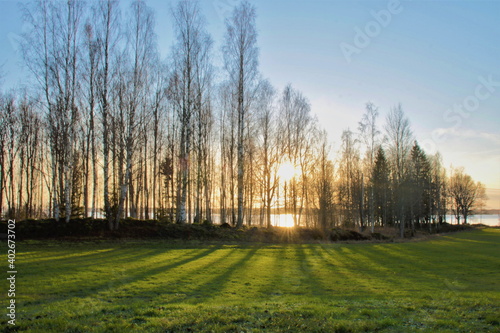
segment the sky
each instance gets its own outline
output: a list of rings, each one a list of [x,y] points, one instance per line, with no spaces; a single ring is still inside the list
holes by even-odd
[[[379,107],[379,127],[382,131],[386,116],[392,107],[400,103],[411,124],[415,137],[428,154],[441,153],[445,167],[461,167],[476,180],[486,185],[489,198],[488,208],[500,208],[500,23],[500,1],[474,0],[434,1],[412,0],[391,1],[317,0],[249,0],[257,9],[258,45],[260,49],[260,72],[280,91],[289,83],[309,99],[312,111],[329,134],[334,150],[339,148],[342,130],[349,129],[356,131],[368,101]],[[18,1],[0,0],[0,63],[3,67],[3,90],[21,85],[29,74],[23,67],[17,46],[23,27]],[[215,42],[215,60],[221,62],[220,50],[224,34],[224,20],[238,2],[237,0],[201,0],[201,8],[207,22],[207,29]],[[167,57],[173,44],[172,23],[170,8],[176,1],[145,0],[155,10],[159,49],[163,58]],[[125,8],[129,1],[122,1]]]

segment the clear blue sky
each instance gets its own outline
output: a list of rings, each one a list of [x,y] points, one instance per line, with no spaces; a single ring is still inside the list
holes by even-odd
[[[290,83],[305,94],[311,102],[312,110],[329,133],[334,148],[338,148],[342,130],[349,128],[356,130],[366,102],[373,101],[381,110],[379,125],[383,125],[387,113],[392,106],[401,103],[412,124],[417,139],[428,152],[441,151],[445,166],[463,166],[473,178],[482,182],[490,189],[500,189],[500,1],[469,0],[441,1],[396,1],[306,0],[249,0],[257,7],[261,72],[279,89]],[[20,60],[16,53],[15,40],[23,28],[17,2],[0,0],[0,64],[4,64],[4,87],[11,87],[24,80],[19,66]],[[236,0],[204,0],[200,3],[219,52],[224,32],[224,17],[237,2]],[[156,10],[158,42],[163,56],[167,55],[172,44],[171,20],[168,9],[173,1],[145,1]],[[489,191],[490,207],[500,208],[500,191]],[[358,47],[348,61],[340,45]],[[378,23],[373,13],[391,13],[389,19],[386,14],[382,23]],[[357,36],[357,31],[369,32],[369,43]]]

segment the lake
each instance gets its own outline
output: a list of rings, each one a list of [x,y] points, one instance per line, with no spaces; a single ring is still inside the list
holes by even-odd
[[[500,226],[500,216],[495,214],[491,214],[493,215],[477,215],[469,216],[468,219],[468,223],[471,224],[477,224],[481,223],[485,225],[492,226]],[[450,223],[456,224],[456,220],[454,216],[452,215],[448,215],[447,218],[447,222]],[[463,219],[463,218],[459,219],[462,223]]]

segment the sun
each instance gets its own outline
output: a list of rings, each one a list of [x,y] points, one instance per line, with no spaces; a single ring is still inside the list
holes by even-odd
[[[299,174],[298,170],[292,163],[288,162],[283,162],[280,166],[277,174],[281,181],[289,181],[293,178]]]
[[[275,226],[282,227],[290,228],[294,227],[294,222],[293,215],[291,214],[280,214],[277,218],[277,220],[275,224]]]

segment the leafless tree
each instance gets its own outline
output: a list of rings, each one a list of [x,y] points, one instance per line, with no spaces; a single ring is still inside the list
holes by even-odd
[[[207,31],[198,0],[181,0],[172,9],[175,42],[167,64],[159,60],[152,10],[141,0],[132,1],[126,21],[121,22],[120,5],[117,0],[97,0],[86,7],[83,1],[36,0],[25,6],[24,17],[31,29],[26,33],[23,53],[26,64],[34,75],[40,89],[31,95],[21,90],[0,96],[0,215],[19,218],[47,215],[66,220],[84,214],[96,217],[99,209],[103,209],[111,230],[117,229],[123,217],[164,219],[180,223],[210,221],[219,212],[221,223],[230,222],[238,227],[253,223],[258,209],[260,225],[270,227],[273,213],[283,212],[282,205],[293,215],[295,225],[330,227],[342,223],[363,229],[368,221],[373,232],[376,223],[399,225],[401,236],[405,236],[405,225],[443,221],[446,214],[446,197],[452,201],[455,214],[466,221],[476,202],[480,207],[483,188],[458,169],[446,183],[446,174],[438,156],[429,157],[416,145],[410,154],[414,141],[409,122],[400,104],[390,111],[385,128],[385,141],[382,145],[377,126],[378,108],[369,102],[359,125],[359,137],[349,130],[343,132],[337,165],[332,164],[328,140],[312,113],[308,98],[289,84],[278,97],[271,84],[259,76],[255,7],[243,0],[227,19],[222,51],[225,76],[218,81],[212,59],[213,42]],[[298,171],[292,178],[280,184],[279,166],[289,162]]]
[[[202,143],[200,139],[209,122],[210,108],[208,94],[211,82],[210,51],[212,44],[211,37],[205,32],[205,23],[200,13],[198,1],[183,1],[179,2],[172,12],[174,21],[174,28],[176,35],[176,43],[173,50],[173,73],[169,86],[169,98],[173,104],[180,122],[179,160],[180,170],[180,180],[178,184],[178,193],[177,222],[182,224],[187,222],[189,192],[191,177],[191,155],[193,148],[193,132],[198,129],[198,141],[200,148]],[[199,127],[195,128],[193,119],[197,114]],[[201,170],[201,159],[197,171]],[[201,181],[197,183],[201,189]],[[196,206],[199,207],[199,199]],[[199,180],[202,175],[198,174]]]
[[[78,49],[81,36],[81,24],[80,19],[83,14],[83,2],[77,1],[59,2],[42,0],[35,3],[31,8],[25,7],[25,21],[31,25],[31,31],[25,35],[25,42],[23,46],[23,52],[26,63],[37,79],[45,95],[45,104],[51,149],[53,188],[53,200],[55,216],[58,220],[62,206],[66,222],[70,220],[72,208],[71,204],[72,188],[73,156],[75,149],[77,126],[80,114],[77,103],[80,91],[78,79],[80,59]]]
[[[480,220],[482,224],[482,217],[488,198],[486,191],[485,185],[478,181],[477,186],[477,198],[474,207],[476,212],[480,214]]]
[[[326,131],[322,131],[320,134],[320,143],[317,148],[317,157],[315,177],[315,186],[317,201],[318,217],[318,221],[317,225],[323,229],[328,229],[336,224],[335,217],[335,203],[334,168],[333,164],[329,157],[330,147]]]
[[[288,187],[290,203],[293,214],[295,225],[299,225],[307,194],[307,187],[309,183],[307,179],[308,171],[308,164],[313,160],[310,155],[314,136],[314,123],[310,113],[310,105],[307,99],[301,92],[294,89],[291,85],[287,85],[283,91],[280,101],[280,131],[283,137],[284,153],[290,163],[295,167],[301,169],[300,176],[296,178],[291,179]]]
[[[219,122],[220,162],[220,184],[219,182],[220,192],[219,207],[221,223],[227,223],[227,215],[229,210],[230,218],[230,222],[236,224],[235,203],[235,167],[236,153],[235,155],[236,137],[235,131],[236,125],[236,119],[234,111],[235,103],[229,82],[223,82],[218,89],[219,113]]]
[[[430,210],[429,215],[431,216],[433,224],[436,225],[436,222],[442,222],[446,220],[447,209],[446,204],[447,200],[446,199],[446,171],[442,165],[442,159],[440,154],[436,153],[435,155],[429,157],[430,167],[431,167],[430,178],[431,183],[430,200],[431,203],[429,207]]]
[[[4,199],[4,195],[6,188],[6,161],[7,149],[6,145],[7,141],[7,119],[5,109],[5,99],[3,94],[0,90],[0,217],[4,216],[3,215]]]
[[[364,183],[368,184],[372,183],[370,178],[371,172],[374,166],[376,152],[377,148],[380,143],[378,139],[380,132],[377,127],[376,122],[379,114],[378,109],[373,103],[370,102],[366,104],[366,111],[363,116],[361,121],[359,123],[358,127],[361,139],[364,144],[366,149],[365,156],[365,171],[363,174],[368,178]],[[373,188],[371,185],[369,188],[368,204],[369,220],[372,234],[374,231],[375,222],[374,213],[374,193]]]
[[[10,218],[15,218],[17,213],[16,210],[16,192],[15,171],[15,167],[17,156],[17,140],[19,133],[19,124],[17,108],[15,102],[15,97],[11,94],[3,97],[0,111],[1,117],[1,124],[2,130],[1,137],[2,161],[1,159],[2,201],[5,194],[7,209],[6,215]]]
[[[24,92],[19,103],[19,116],[20,134],[18,138],[19,154],[18,172],[19,174],[18,183],[19,187],[18,204],[18,218],[32,218],[36,216],[35,197],[40,194],[41,189],[38,185],[40,184],[42,159],[41,148],[43,135],[42,134],[43,127],[41,118],[36,109],[36,101]]]
[[[358,144],[359,142],[356,140],[352,131],[347,130],[342,133],[342,140],[338,165],[338,201],[343,214],[343,225],[349,227],[358,226],[361,230],[364,226],[363,216],[364,217],[362,201],[362,174],[360,166],[360,160]]]
[[[110,161],[111,155],[112,103],[111,96],[111,92],[116,71],[114,66],[120,37],[120,13],[118,0],[100,0],[94,7],[95,18],[93,22],[95,25],[95,38],[97,42],[99,55],[98,61],[97,78],[97,100],[102,132],[102,154],[104,214],[108,220],[110,230],[114,228],[110,195],[111,165]]]
[[[393,193],[395,199],[396,209],[396,215],[400,224],[400,236],[404,238],[405,225],[406,221],[405,210],[409,204],[408,187],[405,181],[408,170],[408,166],[409,156],[413,141],[413,135],[410,126],[409,120],[405,115],[400,103],[391,110],[387,117],[385,127],[387,143],[388,159],[391,165],[392,179],[394,188]]]
[[[258,73],[258,56],[256,22],[256,12],[254,7],[247,1],[242,1],[240,5],[235,8],[231,16],[226,22],[226,33],[223,47],[225,68],[228,74],[232,87],[231,87],[237,101],[236,105],[237,123],[237,193],[237,227],[243,227],[244,197],[245,161],[245,144],[244,140],[247,121],[247,116],[255,90]]]
[[[137,197],[133,183],[133,163],[137,150],[142,122],[149,117],[144,112],[150,108],[145,104],[149,81],[148,75],[152,65],[156,59],[156,37],[154,31],[154,15],[151,9],[146,6],[144,2],[138,0],[131,4],[129,24],[127,28],[127,54],[130,58],[124,57],[117,86],[118,107],[120,112],[119,123],[123,130],[119,154],[122,158],[118,166],[119,178],[118,176],[119,187],[117,211],[114,217],[114,229],[118,228],[120,219],[129,212],[133,217],[137,217],[138,210],[137,203]],[[125,209],[126,202],[130,209]]]
[[[86,57],[85,69],[84,71],[86,80],[86,102],[83,107],[86,111],[85,120],[82,124],[82,131],[87,138],[82,140],[85,144],[84,148],[85,152],[84,165],[85,173],[84,194],[83,192],[84,202],[84,213],[86,217],[89,210],[89,196],[90,180],[92,180],[92,190],[90,202],[91,208],[91,217],[95,217],[96,207],[98,179],[97,156],[96,129],[96,123],[97,87],[97,73],[99,66],[99,49],[98,40],[96,39],[94,26],[88,21],[85,26],[85,37],[84,41]],[[92,168],[92,175],[90,170]]]
[[[278,130],[278,115],[274,101],[275,97],[275,91],[269,81],[262,81],[259,85],[257,101],[258,143],[258,161],[260,161],[260,174],[258,175],[261,191],[262,208],[265,218],[265,224],[267,228],[271,228],[271,214],[273,206],[273,202],[278,185],[279,187],[277,172],[283,153],[282,143],[280,141]]]
[[[459,223],[461,215],[464,219],[463,223],[466,224],[468,216],[472,213],[472,209],[477,201],[479,196],[482,195],[482,184],[474,182],[471,176],[464,172],[463,168],[457,168],[452,170],[452,173],[449,179],[448,194],[452,203],[452,211],[457,219],[457,223]]]
[[[153,85],[151,101],[152,117],[152,126],[153,146],[151,151],[152,171],[151,183],[152,189],[152,209],[155,219],[158,215],[157,208],[161,208],[162,187],[158,177],[160,173],[160,157],[164,155],[164,148],[163,150],[165,134],[168,128],[168,124],[166,122],[166,90],[165,88],[167,84],[167,68],[165,64],[159,63],[153,71]],[[168,184],[166,189],[168,189]]]

